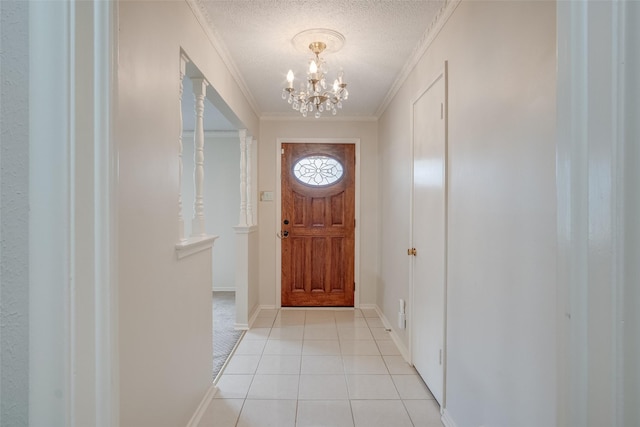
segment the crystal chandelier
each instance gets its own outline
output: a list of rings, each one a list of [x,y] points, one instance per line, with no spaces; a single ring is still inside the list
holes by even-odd
[[[342,102],[348,99],[347,85],[343,80],[343,70],[339,71],[331,88],[327,89],[326,75],[327,67],[325,61],[319,56],[327,47],[327,43],[318,40],[309,42],[308,49],[314,54],[309,63],[306,84],[302,82],[298,91],[294,90],[294,75],[291,69],[287,75],[287,87],[283,88],[282,97],[291,105],[294,110],[299,111],[304,118],[310,113],[314,114],[315,118],[319,118],[324,111],[337,115],[337,110],[342,108]],[[339,50],[344,39],[340,34],[330,30],[307,30],[294,37],[294,44],[310,36],[315,37],[323,35],[330,35],[329,42],[340,41],[339,46],[335,43],[331,46],[333,51]]]

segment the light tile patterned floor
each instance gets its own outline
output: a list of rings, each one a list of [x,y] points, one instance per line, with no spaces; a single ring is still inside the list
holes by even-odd
[[[284,310],[263,310],[254,325],[245,335],[218,382],[216,395],[205,416],[200,423],[200,427],[402,427],[442,427],[438,404],[414,369],[405,362],[374,310]]]

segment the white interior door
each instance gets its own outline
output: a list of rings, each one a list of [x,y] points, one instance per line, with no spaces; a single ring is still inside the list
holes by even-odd
[[[439,403],[443,405],[444,391],[446,272],[446,74],[444,71],[413,104],[413,144],[414,148],[413,169],[412,226],[413,259],[412,350],[412,359],[415,367]]]

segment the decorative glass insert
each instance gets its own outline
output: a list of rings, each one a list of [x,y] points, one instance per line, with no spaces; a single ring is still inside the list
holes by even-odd
[[[296,162],[293,168],[293,173],[297,180],[304,184],[317,187],[330,185],[340,180],[343,175],[343,165],[335,158],[323,155],[311,155],[300,159]]]

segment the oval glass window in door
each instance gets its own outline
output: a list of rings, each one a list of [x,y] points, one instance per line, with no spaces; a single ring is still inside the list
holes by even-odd
[[[324,155],[311,155],[300,159],[293,165],[293,174],[298,181],[306,185],[317,187],[330,185],[335,183],[341,179],[344,171],[343,166],[338,160],[332,157]]]

